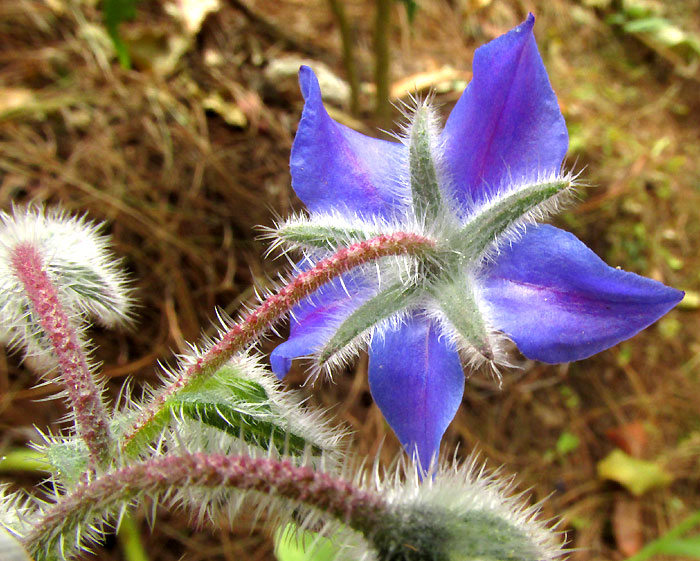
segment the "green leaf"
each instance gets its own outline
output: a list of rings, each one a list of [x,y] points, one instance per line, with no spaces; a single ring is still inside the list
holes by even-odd
[[[127,46],[121,38],[119,31],[120,24],[125,21],[132,20],[136,17],[136,6],[137,0],[103,0],[102,4],[103,18],[104,24],[111,38],[121,65],[125,68],[130,68],[131,62]]]
[[[89,459],[89,453],[87,448],[83,441],[76,437],[65,437],[63,441],[50,444],[43,449],[47,460],[51,467],[51,471],[57,474],[59,478],[69,485],[77,484],[88,469]]]
[[[348,345],[359,335],[376,324],[407,307],[418,291],[418,287],[407,287],[401,283],[397,283],[388,288],[366,302],[348,317],[339,327],[329,342],[324,346],[319,355],[319,362],[323,364]]]
[[[264,388],[256,382],[235,377],[235,373],[222,368],[215,377],[211,378],[195,390],[186,390],[179,393],[170,400],[170,405],[173,409],[181,411],[190,418],[221,430],[267,450],[271,447],[288,454],[300,455],[310,443],[303,437],[290,431],[284,413],[271,402]],[[320,447],[311,445],[312,452],[321,453]]]
[[[638,19],[627,22],[622,26],[625,32],[634,34],[641,33],[647,34],[661,43],[667,46],[672,47],[680,44],[688,39],[688,35],[682,30],[664,18],[650,17],[651,18]]]
[[[149,561],[149,557],[143,542],[140,529],[133,516],[132,512],[128,511],[121,517],[118,533],[118,537],[125,561]]]
[[[310,532],[300,532],[292,522],[285,526],[278,528],[274,536],[275,548],[275,555],[279,561],[333,561],[339,553],[339,548],[332,543],[329,539]]]
[[[679,538],[663,542],[657,550],[659,554],[690,557],[695,558],[700,558],[700,536],[692,536],[685,538]]]
[[[322,453],[322,445],[299,433],[290,419],[290,407],[272,399],[263,385],[253,380],[243,377],[237,368],[227,366],[222,368],[213,376],[182,390],[169,399],[167,406],[174,412],[183,414],[192,419],[216,428],[266,450],[274,447],[282,454],[301,455],[308,447],[315,454]]]
[[[636,496],[640,496],[651,489],[669,485],[674,478],[662,467],[658,464],[653,462],[631,457],[619,449],[615,449],[605,458],[598,463],[598,474],[601,479],[608,479],[618,482]]]
[[[158,411],[136,433],[131,433],[139,408],[117,415],[113,423],[113,432],[120,438],[127,432],[130,436],[124,447],[129,456],[138,455],[149,445],[157,440],[170,425],[180,425],[177,429],[191,434],[193,446],[208,447],[212,439],[198,427],[198,423],[214,428],[264,451],[275,450],[284,455],[290,455],[335,453],[340,436],[338,432],[329,428],[325,419],[312,411],[307,411],[290,393],[282,391],[276,378],[251,357],[238,356],[211,375],[198,378],[168,397]]]
[[[15,448],[0,454],[0,473],[10,471],[49,471],[49,466],[47,462],[45,454],[33,449],[25,448]]]
[[[696,528],[700,523],[700,511],[697,511],[692,514],[680,522],[662,536],[644,546],[641,550],[627,559],[626,561],[645,561],[659,554],[680,555],[697,556],[698,548],[700,537],[694,536],[687,538],[682,538],[682,535]]]

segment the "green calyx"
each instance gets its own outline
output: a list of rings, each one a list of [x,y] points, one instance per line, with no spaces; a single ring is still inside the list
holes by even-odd
[[[484,206],[465,224],[454,227],[449,213],[443,233],[437,243],[437,250],[416,259],[416,275],[408,284],[399,282],[383,290],[361,306],[341,324],[329,342],[320,350],[319,361],[322,366],[350,345],[356,338],[384,320],[411,307],[421,295],[427,296],[435,303],[459,336],[475,354],[476,362],[502,362],[488,323],[479,305],[473,278],[489,249],[531,213],[550,203],[570,187],[571,181],[568,177],[556,180],[534,184],[512,192]],[[412,183],[417,214],[445,213],[432,161],[428,158],[411,157]],[[419,113],[410,138],[412,150],[429,149],[428,143],[423,136],[423,121],[428,118]]]
[[[311,250],[333,250],[389,232],[414,232],[431,239],[435,245],[429,250],[411,256],[410,273],[394,270],[405,265],[397,260],[388,259],[377,262],[378,285],[376,294],[341,322],[331,339],[317,352],[318,362],[323,366],[346,354],[363,335],[408,311],[416,310],[420,313],[425,303],[427,311],[448,327],[447,336],[468,352],[473,367],[485,362],[503,364],[506,358],[500,355],[498,340],[481,305],[476,279],[488,256],[503,242],[517,237],[517,230],[554,210],[573,185],[572,176],[554,177],[497,191],[492,198],[469,209],[457,207],[461,202],[450,197],[440,142],[430,109],[426,104],[417,107],[404,141],[407,152],[411,207],[391,210],[367,220],[358,214],[350,220],[342,214],[312,215],[309,221],[295,220],[281,226],[277,232],[280,239]]]

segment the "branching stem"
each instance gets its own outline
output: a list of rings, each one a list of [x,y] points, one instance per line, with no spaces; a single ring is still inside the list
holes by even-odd
[[[220,368],[236,353],[242,350],[283,317],[300,301],[314,292],[324,284],[355,267],[383,257],[401,255],[417,255],[424,254],[435,247],[435,241],[413,233],[398,232],[380,236],[354,244],[321,261],[309,271],[299,273],[294,279],[275,294],[266,299],[261,305],[247,315],[227,332],[206,352],[181,373],[179,378],[163,389],[141,413],[131,428],[125,432],[122,444],[125,449],[135,436],[153,420],[168,399],[195,379],[213,374]]]
[[[105,466],[110,462],[112,437],[107,414],[101,398],[101,393],[90,371],[85,353],[77,333],[60,301],[58,292],[45,268],[42,257],[37,249],[31,243],[22,243],[13,248],[11,260],[15,273],[22,284],[37,316],[41,327],[48,338],[55,354],[61,381],[66,388],[69,401],[72,407],[77,432],[86,444],[89,451],[92,467]]]
[[[378,495],[359,489],[347,481],[305,466],[296,466],[285,460],[195,453],[155,458],[103,475],[90,482],[84,482],[47,509],[42,518],[36,521],[22,542],[30,553],[44,552],[63,535],[75,535],[75,529],[82,524],[89,525],[92,513],[103,513],[109,510],[116,511],[122,505],[143,494],[152,495],[186,487],[218,489],[224,488],[258,492],[299,502],[322,511],[368,536],[388,514],[388,506]]]

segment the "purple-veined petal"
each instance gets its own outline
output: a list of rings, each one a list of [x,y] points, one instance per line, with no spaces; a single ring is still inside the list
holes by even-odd
[[[423,469],[427,469],[439,449],[441,439],[447,427],[454,417],[462,399],[465,379],[458,353],[439,333],[439,328],[427,319],[413,316],[398,328],[387,332],[383,337],[375,337],[370,346],[369,381],[372,396],[390,425],[409,454],[417,453]]]
[[[301,119],[291,152],[290,164],[293,188],[299,197],[311,211],[346,210],[368,216],[376,215],[387,216],[401,203],[397,198],[402,188],[399,182],[397,171],[405,157],[405,147],[401,144],[368,137],[334,121],[330,118],[323,105],[319,84],[311,68],[302,65],[299,74],[299,81],[305,104]]]
[[[290,320],[291,325],[289,338],[274,349],[270,356],[271,370],[281,379],[288,373],[294,358],[307,356],[321,349],[331,338],[341,322],[373,295],[366,281],[349,273],[342,277],[342,281],[337,279],[325,285],[294,308]]]
[[[531,13],[526,21],[506,34],[477,49],[474,56],[473,78],[450,115],[442,136],[445,147],[445,158],[454,196],[467,210],[473,203],[477,204],[506,185],[531,182],[541,176],[558,172],[568,147],[567,129],[535,42],[533,32],[534,18]]]
[[[634,335],[660,318],[682,299],[684,293],[653,280],[608,266],[572,234],[547,225],[529,228],[521,240],[502,250],[485,272],[481,292],[487,304],[490,317],[496,327],[511,337],[526,357],[548,363],[558,363],[584,359]]]

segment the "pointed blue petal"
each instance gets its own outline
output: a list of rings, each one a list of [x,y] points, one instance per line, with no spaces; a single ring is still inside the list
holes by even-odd
[[[294,308],[290,320],[291,325],[289,338],[273,350],[270,356],[271,370],[281,379],[288,373],[293,359],[310,355],[319,350],[330,340],[340,323],[369,298],[372,293],[368,288],[366,282],[348,274],[343,276],[343,282],[336,280],[325,285]]]
[[[456,351],[443,337],[439,337],[438,327],[427,319],[413,317],[400,327],[387,333],[384,337],[376,337],[370,347],[369,380],[372,396],[409,455],[416,450],[423,469],[427,469],[432,459],[438,452],[441,439],[461,403],[465,380],[460,360]]]
[[[496,258],[496,262],[485,271],[481,293],[486,301],[493,324],[512,338],[525,356],[548,363],[567,362],[586,358],[634,335],[657,320],[675,306],[683,298],[683,292],[667,287],[659,282],[608,266],[572,234],[547,225],[529,228],[523,238],[502,251]]]
[[[506,185],[531,182],[540,175],[558,172],[568,145],[567,129],[535,42],[533,32],[534,18],[531,13],[526,21],[506,34],[476,50],[473,65],[473,78],[450,115],[443,133],[446,163],[455,198],[467,209],[474,202],[478,204]]]
[[[290,163],[293,188],[299,197],[311,211],[346,210],[367,216],[376,215],[387,216],[402,202],[396,198],[402,191],[396,170],[404,158],[405,147],[401,144],[368,137],[338,123],[330,118],[323,105],[319,84],[312,70],[306,66],[302,66],[299,73],[299,81],[305,104],[298,130],[292,147]]]

